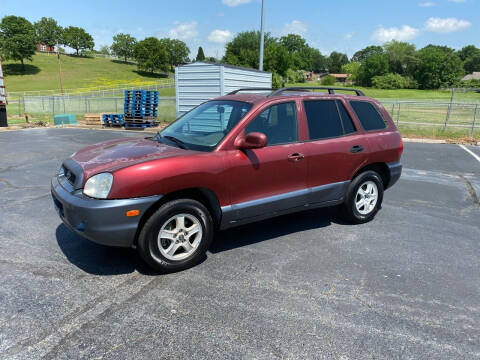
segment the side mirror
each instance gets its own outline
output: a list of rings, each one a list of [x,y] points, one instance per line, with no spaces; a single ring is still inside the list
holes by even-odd
[[[235,143],[235,146],[240,149],[253,149],[265,147],[267,144],[267,138],[265,134],[258,132],[252,132],[247,134],[244,138],[238,138]]]

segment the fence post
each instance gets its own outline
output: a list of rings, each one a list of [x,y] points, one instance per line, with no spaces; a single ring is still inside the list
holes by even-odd
[[[117,100],[117,98],[113,98],[115,99],[115,113],[118,113]]]
[[[401,107],[401,103],[398,103],[397,118],[397,126],[399,126],[400,113]]]
[[[473,123],[472,121],[471,137],[473,137],[475,124],[477,115],[478,105],[479,104],[476,104],[474,112]]]
[[[52,119],[55,115],[55,96],[52,96]]]
[[[87,98],[86,96],[84,97],[85,101],[85,113],[88,113],[88,109]]]
[[[453,102],[454,92],[454,88],[452,88],[452,92],[450,102],[448,108],[446,117],[444,127],[445,130],[448,122],[450,117],[452,104]]]

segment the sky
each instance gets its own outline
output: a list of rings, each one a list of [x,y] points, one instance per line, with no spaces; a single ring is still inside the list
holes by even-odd
[[[265,30],[278,37],[290,33],[296,33],[306,38],[309,44],[327,55],[332,51],[344,52],[350,56],[367,45],[384,43],[393,39],[413,43],[419,48],[429,44],[445,45],[458,49],[470,44],[480,47],[480,0],[402,0],[398,1],[364,0],[265,0]],[[128,33],[140,40],[149,36],[177,38],[186,42],[194,58],[199,45],[203,47],[206,56],[222,57],[225,45],[238,32],[260,29],[261,0],[159,0],[155,1],[137,0],[101,0],[63,1],[51,0],[46,1],[32,0],[0,0],[0,17],[11,15],[23,16],[33,23],[43,16],[55,18],[61,26],[81,26],[95,38],[95,48],[111,44],[113,36],[118,33]]]

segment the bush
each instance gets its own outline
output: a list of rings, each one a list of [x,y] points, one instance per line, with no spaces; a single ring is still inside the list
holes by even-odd
[[[303,83],[306,81],[306,77],[305,73],[301,70],[297,70],[289,69],[286,72],[286,81],[289,83]]]
[[[325,75],[327,76],[322,77],[321,82],[322,85],[334,85],[336,81],[336,78],[330,75]]]
[[[418,84],[415,80],[410,77],[407,77],[397,74],[388,73],[388,74],[380,76],[376,76],[372,78],[372,86],[376,88],[383,89],[414,89],[418,88]]]
[[[273,72],[272,77],[272,86],[274,89],[278,89],[283,87],[284,83],[284,81],[283,77],[279,74],[275,72]]]

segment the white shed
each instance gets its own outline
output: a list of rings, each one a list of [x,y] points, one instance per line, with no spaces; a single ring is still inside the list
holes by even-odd
[[[180,66],[175,69],[176,105],[176,109],[177,117],[190,110],[203,102],[212,98],[225,95],[232,91],[241,88],[271,88],[272,84],[272,74],[254,69],[224,64],[201,61]]]

